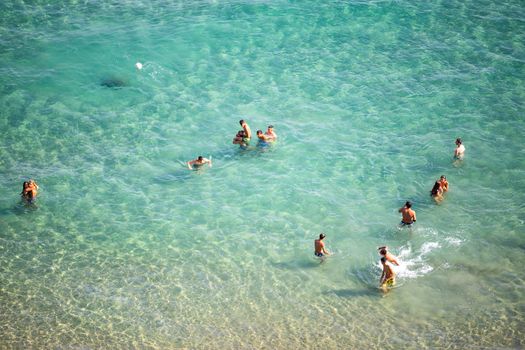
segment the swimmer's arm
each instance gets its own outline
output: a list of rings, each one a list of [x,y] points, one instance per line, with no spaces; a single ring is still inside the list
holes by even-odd
[[[402,210],[406,207],[403,207],[399,209],[398,212],[402,212]]]
[[[416,222],[416,214],[414,210],[413,215],[413,222]]]
[[[326,255],[330,255],[330,253],[326,250],[324,246],[322,248],[322,253]]]
[[[195,162],[193,159],[192,161],[188,161],[187,164],[189,170],[192,170],[192,166]]]

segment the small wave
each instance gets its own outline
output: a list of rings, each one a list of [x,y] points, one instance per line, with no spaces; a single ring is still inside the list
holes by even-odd
[[[439,248],[442,246],[437,242],[427,242],[423,244],[421,248],[421,255],[424,255],[437,248]]]
[[[444,239],[450,244],[454,246],[458,246],[465,241],[455,237],[448,237]]]

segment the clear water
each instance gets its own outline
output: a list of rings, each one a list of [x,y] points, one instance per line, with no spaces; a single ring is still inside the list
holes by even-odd
[[[525,9],[521,1],[178,1],[79,1],[29,2],[14,0],[0,3],[0,348],[160,348],[254,349],[347,348],[521,348],[525,346],[525,252],[525,115]],[[273,123],[280,140],[270,148],[242,150],[230,143],[243,117],[254,131]],[[396,288],[385,295],[377,288],[380,272],[376,247],[387,243],[403,262]],[[440,174],[446,174],[452,187],[443,204],[437,207],[427,194]],[[41,187],[36,206],[21,205],[18,194],[26,178],[35,178]],[[398,230],[399,206],[412,199],[419,221],[412,230]],[[313,258],[313,239],[321,232],[327,233],[327,247],[336,254],[323,264]],[[196,173],[184,169],[182,163],[200,154],[213,157],[214,167]],[[467,158],[460,164],[451,163],[455,137],[464,138]],[[118,89],[102,86],[105,81],[124,85]],[[134,67],[136,61],[145,64],[140,72]]]

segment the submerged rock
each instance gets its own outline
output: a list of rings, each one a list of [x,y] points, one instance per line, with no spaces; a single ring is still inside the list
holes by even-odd
[[[101,86],[111,88],[121,88],[127,86],[127,83],[123,80],[118,78],[110,77],[108,78],[102,79],[100,83]]]

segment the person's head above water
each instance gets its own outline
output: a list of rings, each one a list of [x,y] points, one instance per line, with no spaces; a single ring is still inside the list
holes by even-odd
[[[386,264],[387,259],[384,257],[382,257],[381,260],[381,262],[383,265]]]
[[[198,160],[201,161],[203,160],[203,156],[198,156]]]
[[[268,128],[269,129],[273,129],[274,128],[273,125],[268,125],[267,129]]]
[[[408,201],[405,203],[405,207],[407,208],[411,208],[412,204],[410,201]]]
[[[257,132],[257,135],[263,134],[262,130],[257,130],[256,134]]]
[[[377,248],[379,249],[379,254],[383,256],[385,256],[387,253],[387,248],[386,246],[384,247]]]
[[[461,138],[457,138],[455,142],[458,146],[462,144],[462,142]]]
[[[324,233],[321,233],[319,236],[319,240],[321,240],[325,238],[326,237]]]
[[[442,180],[446,180],[446,176],[445,175],[441,175],[440,179]]]
[[[245,122],[242,118],[239,122],[240,125],[243,125]]]

